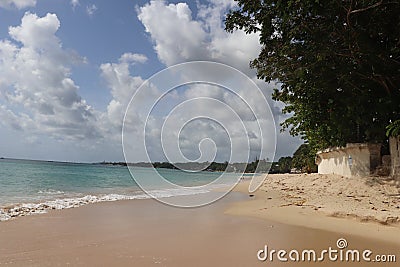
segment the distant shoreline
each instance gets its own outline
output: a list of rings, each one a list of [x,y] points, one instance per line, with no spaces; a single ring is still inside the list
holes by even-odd
[[[105,165],[119,166],[140,167],[148,168],[167,169],[181,170],[196,171],[220,172],[253,173],[269,173],[269,171],[274,162],[269,162],[265,160],[256,160],[249,163],[233,163],[223,162],[225,163],[217,162],[187,162],[183,163],[157,162],[139,162],[135,163],[117,162],[101,162],[97,164]]]
[[[260,173],[268,173],[270,169],[274,162],[270,162],[263,160],[260,161],[258,160],[248,163],[240,162],[235,163],[207,162],[198,163],[196,162],[178,163],[160,162],[138,162],[134,163],[105,161],[101,162],[83,162],[63,161],[49,160],[31,159],[13,158],[1,157],[0,160],[21,161],[32,162],[49,163],[72,164],[104,165],[109,166],[136,167],[166,169],[202,171],[215,172],[225,172]],[[257,166],[258,166],[258,170],[256,171]]]

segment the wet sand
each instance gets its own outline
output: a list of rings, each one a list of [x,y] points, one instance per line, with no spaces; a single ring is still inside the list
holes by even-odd
[[[0,266],[397,266],[397,263],[373,265],[375,264],[339,262],[334,263],[327,261],[317,263],[301,262],[291,262],[281,263],[276,260],[262,262],[257,259],[257,252],[267,245],[271,249],[310,249],[321,250],[330,247],[336,248],[336,241],[340,238],[346,238],[350,248],[370,249],[377,253],[386,254],[390,252],[399,254],[400,245],[382,240],[367,238],[356,235],[346,234],[291,225],[253,216],[239,216],[228,214],[224,211],[235,209],[241,203],[250,203],[254,200],[244,193],[233,192],[219,202],[201,208],[187,209],[169,207],[154,200],[134,200],[98,203],[67,210],[56,210],[49,213],[24,217],[0,223]]]

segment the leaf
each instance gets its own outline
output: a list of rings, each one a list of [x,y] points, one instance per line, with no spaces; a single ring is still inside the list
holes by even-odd
[[[387,128],[387,122],[396,120],[400,111],[400,15],[400,1],[388,1],[372,7],[371,1],[342,1],[336,0],[328,1],[306,0],[277,1],[267,0],[236,0],[237,8],[228,14],[225,24],[228,30],[243,29],[247,32],[260,32],[261,51],[258,57],[251,62],[250,66],[257,69],[258,77],[268,82],[279,82],[280,87],[273,91],[273,100],[283,102],[286,106],[281,112],[292,115],[282,123],[282,129],[287,130],[293,135],[299,135],[309,142],[312,149],[344,145],[348,142],[383,142],[386,138],[385,134],[400,134],[399,128]]]

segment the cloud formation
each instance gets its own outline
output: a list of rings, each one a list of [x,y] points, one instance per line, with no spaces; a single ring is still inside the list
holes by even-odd
[[[256,58],[260,51],[259,37],[258,33],[248,35],[241,31],[236,31],[232,34],[225,32],[223,22],[223,17],[230,8],[234,7],[235,2],[230,0],[212,0],[205,4],[198,4],[197,14],[193,14],[187,3],[170,4],[165,1],[153,1],[147,4],[137,9],[138,17],[143,24],[152,41],[159,60],[167,66],[189,61],[202,60],[207,60],[224,63],[240,70],[252,79],[262,90],[271,108],[277,124],[284,119],[280,110],[282,106],[271,99],[271,95],[273,86],[257,79],[255,70],[249,68],[250,60]],[[186,93],[186,98],[208,96],[216,99],[235,107],[246,123],[251,124],[251,119],[247,117],[245,110],[235,98],[220,90],[191,88]],[[301,141],[293,142],[292,138],[287,135],[278,135],[279,143],[286,143],[285,147],[280,151],[281,155],[290,154]],[[259,115],[262,111],[257,109],[262,106],[263,99],[251,94],[247,88],[242,88],[242,95],[248,95],[248,103]],[[199,112],[210,107],[204,106],[193,106],[193,112]],[[209,72],[209,77],[218,76],[222,80],[230,78],[217,73]],[[206,72],[209,70],[195,70],[199,72]],[[276,126],[270,121],[271,128]],[[220,112],[217,108],[214,112]],[[214,135],[210,131],[210,136]]]
[[[86,12],[88,15],[88,16],[92,17],[96,12],[98,8],[97,7],[95,4],[90,4],[92,5],[88,5],[86,8]]]
[[[130,100],[137,89],[143,84],[144,80],[140,76],[131,77],[129,68],[138,63],[143,63],[147,61],[147,57],[140,54],[124,53],[120,58],[118,63],[105,63],[100,66],[101,74],[111,91],[111,94],[113,98],[109,103],[107,107],[107,112],[103,116],[103,123],[108,124],[106,126],[112,134],[110,134],[120,141],[120,137],[125,111]]]
[[[208,58],[207,44],[206,41],[207,34],[204,30],[201,23],[192,19],[191,11],[186,3],[168,4],[163,1],[152,1],[139,9],[138,17],[151,37],[154,42],[154,48],[161,62],[168,66],[189,60],[204,60]]]
[[[226,132],[212,121],[206,120],[190,123],[181,131],[182,124],[186,123],[181,119],[198,114],[209,114],[210,110],[223,116],[225,124],[229,124],[237,129],[241,127],[240,123],[244,122],[249,131],[247,136],[231,136],[236,142],[246,145],[248,139],[251,147],[250,156],[253,160],[261,148],[260,141],[269,142],[268,148],[271,152],[275,126],[274,121],[269,117],[259,117],[260,121],[269,127],[271,132],[261,138],[258,123],[251,114],[265,114],[264,105],[265,100],[252,92],[248,87],[244,86],[237,94],[246,96],[246,103],[227,90],[206,85],[193,85],[181,90],[172,90],[158,102],[149,118],[145,112],[146,101],[154,104],[152,99],[159,95],[158,85],[154,84],[146,89],[145,93],[135,97],[141,97],[141,101],[137,102],[133,113],[129,117],[136,142],[142,142],[143,138],[147,138],[148,151],[153,160],[165,160],[164,156],[159,152],[163,150],[160,142],[162,125],[169,117],[166,139],[168,144],[175,144],[177,140],[184,156],[190,159],[198,159],[200,150],[195,148],[208,136],[212,137],[218,149],[217,160],[225,160],[230,152],[229,143],[226,142]],[[169,4],[163,1],[153,1],[137,9],[139,19],[143,24],[152,41],[159,60],[164,63],[167,67],[179,63],[196,60],[209,60],[224,63],[235,67],[247,75],[261,88],[271,107],[276,121],[281,120],[280,106],[270,99],[271,86],[257,79],[255,71],[250,69],[248,65],[250,60],[258,55],[260,48],[257,34],[247,35],[240,31],[231,34],[225,33],[222,18],[226,11],[234,5],[234,1],[212,1],[207,5],[198,6],[198,12],[195,18],[187,3]],[[101,75],[110,89],[112,100],[108,103],[106,112],[101,114],[98,126],[105,137],[119,142],[123,119],[127,106],[133,95],[145,81],[142,77],[130,75],[136,64],[146,63],[148,59],[143,54],[125,53],[115,62],[100,65]],[[226,109],[216,106],[193,104],[173,114],[168,114],[173,107],[190,100],[203,97],[213,98],[234,108],[242,121],[237,123]],[[215,73],[211,70],[194,68],[193,72],[218,82],[230,78],[221,73]],[[289,154],[297,145],[296,141],[284,142],[292,138],[282,134],[279,143],[286,143],[283,154]],[[135,161],[144,160],[144,151],[137,152],[138,156]],[[146,135],[141,131],[146,123]],[[178,160],[180,155],[171,155]],[[211,151],[213,147],[208,147],[207,151]],[[244,158],[236,157],[238,161]]]
[[[3,8],[7,8],[7,9],[11,8],[24,9],[22,8],[32,7],[36,5],[36,0],[0,0],[0,7]]]
[[[127,106],[132,96],[146,80],[132,74],[137,64],[145,64],[149,60],[145,55],[133,53],[125,53],[113,62],[100,64],[101,77],[106,83],[112,96],[105,111],[95,110],[80,96],[79,87],[73,79],[71,72],[72,66],[77,63],[83,64],[86,60],[76,53],[65,49],[57,35],[61,23],[56,14],[50,14],[40,17],[31,13],[25,13],[19,26],[9,27],[9,39],[0,40],[0,123],[14,130],[35,135],[43,134],[58,140],[83,140],[89,142],[107,142],[118,151],[121,138],[122,123]],[[137,15],[150,38],[160,62],[168,67],[178,63],[197,60],[209,60],[231,65],[244,73],[261,88],[271,107],[276,121],[282,120],[279,107],[270,97],[272,87],[257,79],[255,71],[249,68],[249,61],[257,57],[260,50],[257,34],[247,35],[240,31],[231,34],[225,33],[222,18],[226,11],[234,5],[234,0],[211,0],[208,4],[199,5],[195,15],[186,3],[170,4],[164,1],[154,1],[137,8]],[[249,113],[248,107],[237,97],[227,91],[204,85],[198,84],[170,91],[147,120],[149,147],[158,161],[164,159],[159,154],[161,128],[171,108],[194,98],[209,97],[233,107],[239,116],[250,129],[248,136],[238,135],[233,137],[237,141],[249,139],[253,152],[260,149],[259,142],[260,138],[254,118]],[[179,132],[183,118],[212,111],[219,114],[229,125],[229,112],[216,106],[204,105],[197,103],[171,115],[167,136],[168,144],[178,140],[185,157],[192,159],[200,157],[199,143],[208,136],[213,136],[215,144],[220,148],[217,160],[224,160],[229,153],[226,132],[212,121],[202,120],[188,124]],[[144,133],[139,131],[146,121],[146,114],[141,111],[141,107],[160,93],[157,84],[148,86],[146,93],[142,95],[134,115],[130,117],[139,142],[144,138]],[[247,95],[246,100],[256,114],[261,114],[263,99],[253,94],[244,86],[238,94]],[[224,81],[230,78],[222,73],[216,73],[208,69],[193,69],[192,72],[216,80]],[[299,142],[285,142],[291,138],[283,134],[277,142],[285,144],[282,154],[290,154]],[[20,1],[0,1],[0,7],[13,5],[18,8],[36,3],[32,0]],[[87,6],[86,11],[89,16],[95,15],[97,8],[94,4]],[[266,118],[260,118],[274,128],[273,121]],[[78,0],[71,0],[71,5],[75,7],[80,4]],[[241,126],[232,120],[230,126],[239,128]],[[206,151],[211,151],[210,143],[205,142]],[[137,161],[146,159],[139,155]]]
[[[80,4],[79,0],[71,0],[71,4],[73,8],[74,8],[80,5]]]
[[[70,65],[81,59],[63,49],[61,42],[55,34],[60,26],[60,22],[55,14],[48,14],[42,18],[30,13],[25,13],[20,26],[9,27],[9,35],[13,40],[0,40],[0,90],[1,94],[11,108],[2,105],[4,119],[2,123],[9,123],[15,129],[27,130],[32,133],[43,132],[55,137],[65,139],[80,139],[96,137],[99,133],[95,126],[96,116],[94,111],[79,94],[79,88],[70,77]]]
[[[138,9],[138,17],[145,27],[146,31],[150,36],[154,44],[154,48],[160,60],[168,66],[183,62],[197,60],[210,60],[224,63],[235,67],[249,75],[254,75],[255,72],[249,68],[249,61],[257,57],[260,51],[259,37],[258,33],[247,35],[242,31],[237,31],[232,34],[225,32],[223,22],[223,16],[228,9],[234,6],[234,1],[210,1],[208,5],[199,5],[197,18],[193,18],[192,12],[186,3],[170,4],[164,1],[153,1]]]

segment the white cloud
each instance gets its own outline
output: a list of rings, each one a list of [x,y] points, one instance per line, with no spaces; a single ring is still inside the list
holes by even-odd
[[[0,123],[17,132],[31,140],[42,140],[50,138],[59,142],[60,146],[64,147],[75,141],[82,140],[80,144],[85,146],[88,150],[88,154],[93,154],[96,149],[102,150],[104,148],[94,148],[96,143],[106,139],[108,148],[114,147],[117,152],[108,150],[107,154],[121,155],[120,144],[122,120],[127,104],[135,91],[144,81],[139,77],[131,77],[130,68],[136,64],[147,62],[147,57],[141,54],[126,53],[121,56],[117,63],[107,63],[101,65],[102,76],[110,87],[112,98],[105,112],[95,111],[79,94],[79,87],[71,77],[71,66],[79,62],[85,62],[85,58],[80,57],[76,52],[64,49],[60,40],[56,35],[61,23],[55,14],[48,14],[42,17],[29,13],[25,13],[19,26],[9,27],[9,39],[0,40]]]
[[[122,55],[120,59],[120,62],[127,63],[145,63],[148,59],[145,55],[141,54],[126,53]]]
[[[211,0],[205,4],[198,4],[197,16],[194,18],[189,6],[185,3],[169,4],[165,1],[153,1],[137,9],[138,17],[143,24],[153,43],[156,52],[160,61],[169,66],[179,63],[197,60],[209,60],[224,63],[234,67],[246,74],[261,88],[269,103],[276,121],[282,121],[282,115],[280,111],[281,105],[271,100],[272,86],[257,79],[255,70],[249,68],[249,62],[258,56],[260,50],[259,37],[257,33],[248,35],[241,31],[236,31],[232,34],[225,32],[223,22],[223,17],[230,8],[234,7],[235,2],[231,0]],[[203,90],[195,90],[189,89],[186,93],[186,97],[197,97],[212,94],[211,97],[222,101],[236,107],[237,112],[246,118],[246,109],[233,98],[215,91],[203,88]],[[242,88],[242,94],[248,96],[248,103],[256,112],[260,113],[259,108],[264,100],[254,95],[246,88]],[[292,138],[287,135],[278,135],[279,143],[288,143],[297,145],[301,142]],[[208,75],[214,79],[225,79],[221,73],[213,73],[208,70],[195,70]],[[192,112],[198,112],[211,107],[192,106]]]
[[[124,53],[120,58],[118,63],[105,63],[100,66],[101,74],[108,86],[111,90],[111,94],[113,98],[107,106],[107,112],[103,116],[104,128],[108,129],[114,139],[120,140],[123,119],[128,103],[137,89],[143,84],[144,80],[138,76],[132,77],[130,73],[130,67],[137,63],[143,63],[147,61],[147,57],[140,54]],[[149,93],[148,97],[151,98],[152,92],[147,92]]]
[[[144,54],[126,53],[113,63],[105,63],[100,66],[101,75],[110,89],[112,98],[104,112],[94,110],[79,94],[79,87],[71,77],[71,65],[85,61],[82,57],[63,48],[60,40],[56,35],[61,23],[55,14],[48,14],[42,17],[26,12],[19,26],[9,28],[10,39],[0,40],[0,123],[7,125],[16,131],[29,133],[29,135],[45,135],[60,140],[74,140],[83,139],[88,143],[106,139],[114,148],[120,142],[122,122],[127,106],[132,96],[144,82],[144,78],[130,74],[137,64],[146,63],[148,59]],[[195,18],[187,3],[169,4],[163,1],[153,1],[138,9],[138,16],[152,40],[159,59],[167,66],[177,63],[195,60],[212,60],[232,65],[245,73],[262,88],[270,103],[271,87],[256,78],[254,70],[249,69],[249,61],[257,56],[260,48],[257,34],[247,35],[239,31],[229,35],[224,31],[221,18],[226,9],[233,6],[233,1],[212,0],[208,5],[198,5],[198,12]],[[149,148],[153,155],[159,156],[160,146],[158,137],[167,111],[166,107],[178,104],[196,97],[211,97],[233,107],[250,129],[251,145],[255,152],[259,147],[255,140],[259,137],[254,118],[248,115],[248,108],[239,99],[222,90],[216,90],[207,86],[197,85],[188,88],[184,91],[175,90],[168,94],[148,120],[150,141]],[[222,149],[217,160],[224,160],[229,152],[224,131],[210,121],[199,121],[184,129],[179,137],[183,151],[187,157],[192,158],[199,156],[196,146],[205,136],[212,136],[216,144]],[[168,135],[168,143],[176,142],[183,117],[208,112],[218,113],[231,128],[240,128],[239,124],[232,120],[228,112],[220,107],[194,104],[185,109],[173,114]],[[146,115],[141,108],[151,102],[160,93],[157,88],[158,84],[149,86],[139,97],[139,104],[128,118],[137,134],[132,141],[137,143],[143,140],[143,132],[139,131],[146,119]],[[248,102],[255,111],[261,113],[261,98],[253,94],[244,86],[239,94],[247,95]],[[228,78],[209,69],[197,69],[192,71],[200,76],[208,75],[217,81]],[[276,103],[271,106],[277,121],[282,120]],[[98,9],[94,4],[85,9],[91,17]],[[285,134],[278,143],[292,142],[287,147],[292,147],[293,141]],[[239,134],[234,136],[237,140],[243,140],[248,137]],[[146,159],[139,151],[137,161]],[[78,5],[79,1],[71,0],[71,6]]]
[[[14,7],[18,9],[24,9],[22,8],[32,7],[36,5],[36,0],[0,0],[0,7],[3,8],[12,8]]]
[[[148,83],[156,86],[159,90],[150,95],[151,88],[145,84],[136,94],[134,100],[131,104],[126,117],[131,121],[124,126],[136,126],[130,131],[126,131],[124,136],[130,136],[129,145],[132,149],[126,149],[129,161],[143,160],[146,155],[140,145],[146,136],[146,146],[152,161],[165,160],[164,152],[168,153],[170,161],[184,161],[179,153],[179,148],[188,159],[195,159],[199,157],[198,145],[203,145],[202,140],[207,137],[213,140],[217,148],[216,155],[218,161],[229,159],[231,148],[231,142],[235,144],[235,151],[241,151],[232,155],[234,161],[241,161],[248,160],[246,150],[250,152],[250,159],[254,159],[259,153],[262,147],[261,141],[267,143],[263,150],[267,157],[272,158],[271,153],[273,149],[270,142],[274,135],[274,121],[266,114],[268,110],[262,96],[255,88],[251,81],[247,79],[243,80],[232,75],[226,75],[217,68],[210,65],[205,68],[213,75],[214,82],[226,85],[232,83],[231,78],[234,79],[235,88],[227,86],[230,90],[223,87],[197,83],[180,87],[169,93],[168,90],[193,79],[203,80],[204,74],[195,70],[191,70],[191,65],[179,65],[178,69],[174,68],[152,77]],[[213,155],[214,149],[207,141],[209,145],[204,148],[203,155]],[[267,130],[262,137],[261,135],[258,122],[265,126]],[[143,136],[145,120],[147,123],[145,135]],[[242,122],[248,130],[248,133],[244,132]],[[248,138],[250,143],[250,151],[247,145]],[[138,95],[145,96],[137,100]],[[150,118],[146,121],[148,112]],[[250,105],[251,109],[247,106],[246,102]],[[131,95],[136,92],[131,90]],[[257,115],[260,120],[255,120]],[[165,135],[160,135],[162,130]],[[200,118],[211,118],[209,120]],[[206,158],[210,161],[214,160]]]
[[[58,38],[54,35],[60,26],[60,22],[55,14],[48,14],[42,18],[38,18],[35,14],[25,13],[20,26],[14,27],[9,27],[9,34],[13,39],[22,43],[25,48],[40,49],[52,49],[52,47],[58,47],[60,46]]]
[[[73,8],[76,8],[79,4],[80,6],[80,4],[79,0],[71,0],[71,4]]]
[[[192,19],[191,11],[186,3],[171,4],[167,4],[163,1],[152,1],[139,9],[138,17],[144,25],[146,30],[150,35],[155,44],[155,49],[160,60],[167,65],[171,65],[185,61],[198,59],[199,60],[207,58],[207,33],[204,31],[202,23]]]
[[[250,70],[249,65],[249,61],[257,57],[260,51],[259,34],[252,34],[248,35],[241,31],[237,31],[232,34],[225,32],[223,22],[223,16],[228,9],[234,6],[234,1],[212,1],[206,5],[200,5],[198,8],[198,17],[193,19],[191,11],[186,3],[168,4],[164,1],[153,1],[138,9],[138,18],[142,22],[154,43],[154,47],[160,60],[168,66],[178,63],[196,60],[212,60],[224,63],[235,67],[249,75],[254,75],[254,70]]]
[[[92,5],[88,5],[86,8],[86,11],[89,16],[92,17],[98,9],[96,5],[94,4],[90,4]]]
[[[79,88],[71,78],[69,65],[73,64],[76,60],[76,54],[72,55],[63,48],[61,42],[55,34],[60,26],[60,22],[55,14],[48,14],[42,17],[26,12],[19,26],[9,28],[9,35],[14,40],[0,40],[0,83],[3,99],[11,108],[2,107],[3,115],[9,119],[3,119],[2,124],[7,123],[15,129],[21,129],[31,134],[40,133],[46,133],[51,136],[63,139],[82,139],[101,135],[95,125],[96,113],[78,94]]]

